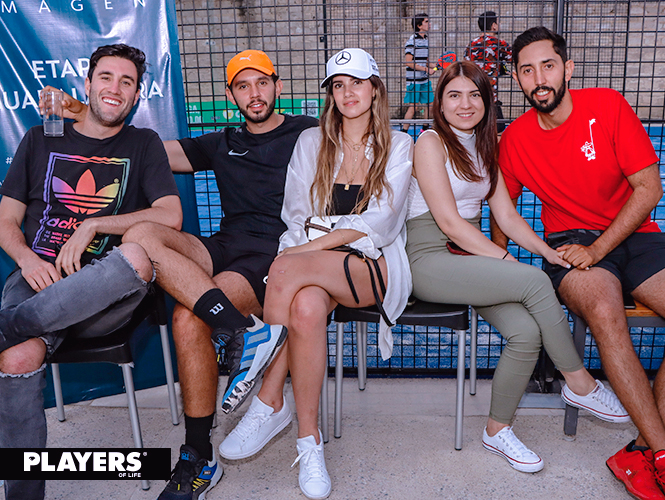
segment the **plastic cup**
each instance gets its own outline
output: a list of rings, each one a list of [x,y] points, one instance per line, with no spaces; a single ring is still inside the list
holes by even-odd
[[[43,123],[44,135],[47,137],[60,137],[64,136],[64,124],[62,102],[63,95],[61,91],[47,91],[42,94],[44,105]]]

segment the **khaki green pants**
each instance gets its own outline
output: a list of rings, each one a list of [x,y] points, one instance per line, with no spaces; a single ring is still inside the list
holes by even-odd
[[[507,341],[495,371],[492,387],[490,418],[509,425],[530,378],[542,344],[560,371],[575,371],[584,367],[575,349],[567,320],[557,299],[549,278],[543,271],[531,265],[481,256],[463,256],[451,254],[446,247],[447,236],[439,229],[430,212],[407,221],[407,250],[413,276],[413,295],[418,299],[431,302],[468,304],[474,307],[483,318],[496,328]],[[478,228],[479,219],[468,220]]]

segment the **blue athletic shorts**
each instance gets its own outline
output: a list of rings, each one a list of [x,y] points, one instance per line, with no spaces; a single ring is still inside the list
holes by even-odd
[[[433,92],[431,83],[429,80],[424,83],[412,83],[407,85],[404,101],[405,104],[413,104],[417,103],[426,104],[433,102],[434,98],[434,92]]]

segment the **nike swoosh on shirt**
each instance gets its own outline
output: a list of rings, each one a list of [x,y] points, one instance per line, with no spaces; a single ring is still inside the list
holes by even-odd
[[[235,152],[233,149],[228,152],[228,155],[237,156],[242,156],[246,155],[249,151],[244,151],[246,152],[242,153]]]

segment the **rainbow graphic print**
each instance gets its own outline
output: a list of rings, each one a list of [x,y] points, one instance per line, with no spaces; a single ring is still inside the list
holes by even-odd
[[[40,220],[40,225],[32,244],[32,248],[36,253],[51,257],[56,257],[59,249],[86,218],[113,215],[118,213],[125,195],[130,168],[130,159],[123,158],[87,157],[57,153],[50,153],[47,167],[43,195],[46,206]],[[110,235],[98,235],[86,250],[95,255],[99,255],[106,251]]]

